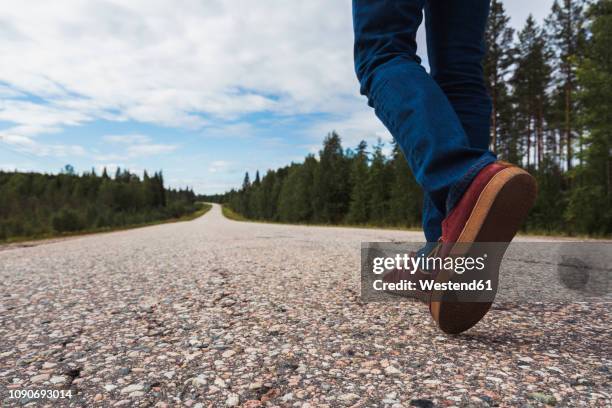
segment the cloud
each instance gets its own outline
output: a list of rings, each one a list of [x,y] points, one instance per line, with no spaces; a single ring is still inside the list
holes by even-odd
[[[380,139],[384,142],[392,141],[392,137],[387,128],[375,117],[367,106],[356,108],[353,112],[346,114],[336,115],[328,120],[317,122],[303,130],[304,136],[309,137],[315,142],[308,150],[314,153],[321,149],[321,137],[333,130],[339,134],[342,140],[343,147],[348,148],[354,148],[361,140],[365,140],[369,145],[373,145]]]
[[[208,168],[208,172],[211,173],[215,173],[222,172],[226,171],[229,167],[231,163],[227,161],[221,160],[216,160],[211,162]]]
[[[223,122],[203,127],[201,133],[203,137],[210,138],[220,138],[224,139],[229,138],[248,138],[255,134],[257,131],[256,127],[252,124],[247,122]]]
[[[23,153],[27,153],[42,157],[46,156],[65,157],[83,156],[87,154],[86,149],[79,145],[57,144],[40,143],[29,137],[17,134],[0,133],[0,142],[1,142],[7,145],[13,150]]]
[[[96,159],[99,161],[120,160],[131,158],[151,156],[157,155],[165,153],[170,153],[176,150],[179,147],[176,145],[153,143],[151,138],[149,136],[141,134],[122,134],[118,135],[106,135],[102,137],[102,140],[108,143],[113,144],[124,145],[123,150],[124,153],[105,155],[98,155]]]
[[[2,112],[3,119],[24,125],[34,123],[54,127],[72,126],[111,115],[115,120],[131,120],[192,129],[204,127],[211,118],[234,119],[246,114],[265,111],[286,114],[317,112],[346,108],[347,101],[356,98],[356,85],[352,65],[352,33],[349,1],[330,2],[321,0],[304,3],[289,3],[279,0],[245,1],[187,0],[173,8],[163,1],[92,1],[84,3],[67,0],[39,2],[34,12],[30,5],[14,5],[0,10],[0,20],[10,22],[11,36],[0,40],[3,51],[3,63],[0,67],[0,81],[4,82],[3,93],[27,93],[44,99],[44,104],[30,101],[9,101]]]
[[[139,144],[137,145],[132,145],[127,148],[127,152],[129,157],[149,156],[158,155],[163,153],[167,153],[172,152],[177,149],[177,145],[157,144]]]
[[[103,140],[110,143],[125,144],[143,144],[148,143],[152,140],[148,136],[140,134],[126,134],[124,135],[109,135],[103,136]]]

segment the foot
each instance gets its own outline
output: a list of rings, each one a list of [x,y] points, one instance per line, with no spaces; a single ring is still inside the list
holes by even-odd
[[[495,248],[501,248],[494,257],[500,261],[508,245],[517,232],[535,201],[537,190],[535,179],[528,173],[518,167],[502,162],[497,162],[489,165],[480,171],[455,207],[442,223],[442,249],[440,257],[458,257],[465,256],[470,246],[464,243],[483,242],[496,242]],[[492,298],[482,302],[458,302],[452,293],[433,291],[430,300],[430,310],[433,317],[443,331],[450,334],[457,334],[469,329],[484,317],[492,305]],[[446,282],[456,279],[466,278],[452,272],[436,274],[436,282]],[[487,271],[490,275],[486,278],[497,282],[499,269],[497,264],[487,265]]]
[[[415,271],[404,269],[395,269],[388,272],[383,275],[383,282],[387,284],[400,284],[403,282],[412,282],[416,290],[386,290],[387,293],[403,297],[416,299],[427,303],[430,299],[430,291],[422,288],[421,281],[430,281],[435,279],[435,271],[428,271],[418,267]],[[425,257],[434,256],[437,252],[439,247],[437,244],[434,248],[424,255]],[[419,256],[418,252],[412,252],[408,254],[412,258]]]

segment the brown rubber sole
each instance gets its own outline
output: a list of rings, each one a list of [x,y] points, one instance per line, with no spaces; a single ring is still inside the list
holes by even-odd
[[[410,292],[402,291],[395,291],[387,290],[384,292],[392,295],[403,298],[410,299],[425,303],[429,303],[430,299],[430,295],[428,292],[424,292],[419,290],[409,291]]]
[[[498,253],[495,258],[500,262],[509,244],[526,218],[535,201],[537,193],[537,185],[535,179],[527,172],[517,167],[509,167],[494,175],[481,193],[457,241],[459,243],[487,242],[503,243],[496,246]],[[435,292],[431,294],[430,309],[432,316],[442,331],[449,334],[458,334],[467,330],[479,322],[488,313],[493,301],[473,302],[445,301],[445,292]],[[451,250],[451,257],[465,256],[467,245],[455,245],[460,249],[456,251]],[[442,273],[437,276],[436,282],[447,282],[454,279],[452,275]],[[493,274],[492,279],[497,283],[499,271],[499,264],[492,266]]]

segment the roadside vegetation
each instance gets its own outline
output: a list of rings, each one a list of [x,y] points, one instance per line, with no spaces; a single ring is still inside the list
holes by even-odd
[[[119,168],[112,179],[104,169],[102,175],[98,175],[93,171],[77,175],[71,166],[67,166],[61,174],[49,174],[14,172],[0,172],[0,242],[10,242],[27,239],[103,231],[153,224],[173,220],[183,220],[195,218],[208,210],[211,206],[196,202],[196,196],[191,189],[177,190],[164,188],[162,172],[157,172],[150,177],[146,171],[142,177]]]
[[[501,0],[493,0],[487,34],[488,54],[484,62],[485,73],[493,103],[491,135],[491,148],[501,159],[522,165],[538,179],[539,195],[523,232],[546,234],[608,236],[612,234],[612,55],[612,0],[600,0],[589,3],[578,0],[555,2],[549,16],[541,26],[531,16],[518,34],[511,28]],[[334,132],[328,135],[318,156],[310,155],[302,162],[266,172],[262,178],[258,171],[252,179],[247,172],[241,188],[224,194],[202,197],[207,201],[225,203],[225,213],[253,220],[315,224],[418,227],[421,219],[422,195],[397,145],[387,147],[380,143],[370,148],[363,140],[356,148],[345,149],[338,134]]]
[[[222,205],[222,212],[223,216],[231,220],[238,221],[248,221],[250,220],[246,218],[242,215],[236,212],[230,208],[226,205]]]

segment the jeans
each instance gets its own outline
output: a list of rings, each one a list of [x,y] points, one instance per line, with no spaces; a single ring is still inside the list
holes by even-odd
[[[441,223],[482,168],[495,161],[496,157],[489,149],[491,102],[485,86],[482,63],[485,52],[484,35],[489,9],[489,0],[353,0],[353,16],[355,40],[354,56],[356,73],[361,85],[361,93],[368,97],[368,103],[391,133],[403,152],[417,181],[424,191],[423,228],[428,242],[436,242],[441,235]],[[417,55],[416,32],[423,19],[423,8],[425,12],[427,47],[431,73],[427,73]]]

